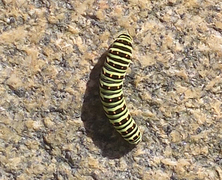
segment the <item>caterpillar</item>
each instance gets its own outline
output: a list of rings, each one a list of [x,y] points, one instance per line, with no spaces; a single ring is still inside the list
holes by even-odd
[[[107,117],[116,130],[120,133],[123,138],[131,144],[136,144],[140,142],[141,138],[141,134],[137,125],[131,116],[127,107],[126,108],[126,103],[123,94],[122,87],[127,68],[131,62],[132,56],[132,37],[128,34],[120,34],[117,38],[109,48],[108,53],[100,74],[99,85],[100,83],[100,95],[103,108]]]

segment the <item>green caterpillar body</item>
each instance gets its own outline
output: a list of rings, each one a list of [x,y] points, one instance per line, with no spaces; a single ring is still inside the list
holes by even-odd
[[[141,134],[137,125],[132,118],[126,105],[122,90],[123,80],[125,76],[127,67],[131,61],[132,57],[132,38],[127,34],[121,34],[114,42],[110,47],[107,57],[101,72],[100,81],[100,93],[101,99],[105,113],[109,120],[113,125],[117,131],[121,134],[123,138],[131,144],[137,144],[141,139]]]

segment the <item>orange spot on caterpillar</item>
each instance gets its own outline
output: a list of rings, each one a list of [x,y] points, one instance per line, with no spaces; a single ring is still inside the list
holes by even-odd
[[[137,135],[132,139],[135,140],[141,135],[137,136],[139,135]]]

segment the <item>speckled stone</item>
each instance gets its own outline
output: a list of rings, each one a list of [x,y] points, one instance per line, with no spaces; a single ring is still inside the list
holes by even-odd
[[[54,179],[101,180],[105,179],[156,180],[180,179],[189,180],[222,179],[222,36],[222,4],[220,0],[189,0],[185,1],[169,0],[146,1],[142,0],[96,1],[92,0],[68,1],[50,1],[0,0],[0,179],[18,180],[37,179]],[[133,61],[128,70],[124,83],[124,94],[127,102],[127,106],[138,125],[143,135],[142,142],[133,147],[123,140],[110,124],[103,111],[98,92],[98,84],[99,74],[105,58],[107,48],[119,34],[126,31],[133,37]]]

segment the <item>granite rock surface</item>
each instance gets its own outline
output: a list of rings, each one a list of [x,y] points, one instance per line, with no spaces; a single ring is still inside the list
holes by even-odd
[[[222,2],[218,0],[189,0],[185,1],[171,0],[120,0],[116,1],[94,0],[68,0],[64,1],[52,0],[0,0],[0,179],[18,180],[41,179],[114,180],[148,180],[152,179],[159,180],[217,180],[222,179],[222,50]],[[110,124],[104,114],[99,97],[98,86],[98,79],[107,49],[116,37],[123,32],[127,32],[133,37],[133,61],[128,70],[124,83],[124,95],[127,102],[127,106],[138,125],[143,135],[142,140],[137,146],[132,146],[123,140]]]

